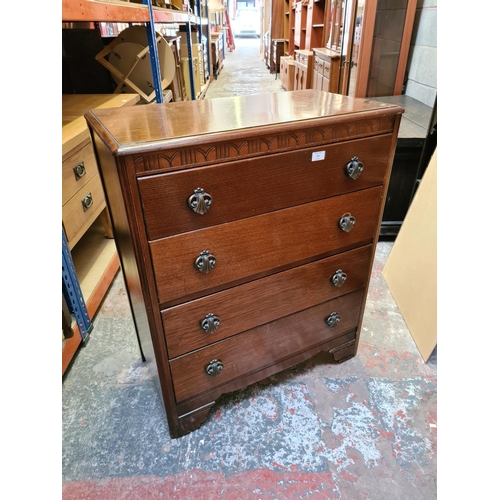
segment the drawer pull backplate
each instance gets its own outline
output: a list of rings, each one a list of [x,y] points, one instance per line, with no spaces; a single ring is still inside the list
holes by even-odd
[[[337,287],[342,287],[345,282],[347,278],[347,275],[340,269],[336,271],[331,280],[333,285]]]
[[[200,323],[200,327],[207,333],[212,334],[217,330],[220,325],[220,318],[212,313],[210,313],[206,315],[206,316]]]
[[[77,181],[81,179],[86,173],[86,172],[83,160],[82,162],[78,163],[73,169],[75,176],[75,177]]]
[[[201,188],[196,188],[193,193],[188,199],[188,205],[194,212],[202,215],[208,211],[212,203],[212,197]]]
[[[357,179],[360,175],[364,169],[364,165],[356,156],[351,159],[351,160],[346,166],[346,172],[348,176],[352,179]]]
[[[350,214],[348,213],[343,215],[339,222],[339,227],[345,232],[350,232],[354,226],[356,221],[356,219]]]
[[[216,259],[208,250],[203,250],[200,254],[195,261],[195,267],[201,272],[206,274],[210,272],[214,267],[216,263]]]
[[[332,312],[325,320],[325,322],[328,326],[332,328],[334,327],[340,322],[341,318],[336,312]]]
[[[82,204],[84,213],[85,212],[91,207],[93,203],[92,195],[93,194],[89,193],[81,200]]]
[[[221,372],[224,366],[222,362],[216,359],[210,361],[205,370],[208,375],[212,377],[214,377],[218,376]]]

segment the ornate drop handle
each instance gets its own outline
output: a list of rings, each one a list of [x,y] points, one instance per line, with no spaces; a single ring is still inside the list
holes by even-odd
[[[350,232],[354,226],[356,219],[350,214],[348,213],[343,215],[339,222],[339,227],[345,232]]]
[[[212,334],[217,330],[221,323],[220,318],[212,313],[210,313],[206,315],[206,316],[200,323],[200,325],[201,329],[205,331],[207,333]]]
[[[203,250],[200,254],[196,259],[194,264],[197,270],[201,272],[206,274],[210,272],[214,267],[216,263],[216,259],[208,250]]]
[[[189,197],[187,201],[189,206],[194,212],[202,215],[208,211],[212,203],[212,198],[209,194],[205,192],[203,188],[196,188],[193,194]]]
[[[358,178],[362,172],[364,168],[363,162],[359,161],[358,157],[354,156],[351,160],[346,166],[346,172],[349,177],[354,180]]]
[[[216,359],[215,359],[210,361],[210,362],[205,369],[206,372],[209,376],[214,377],[218,376],[221,372],[224,366],[222,362]]]
[[[332,312],[325,320],[325,322],[328,326],[332,328],[339,324],[341,317],[336,312]]]
[[[347,275],[340,269],[335,272],[331,279],[333,285],[337,287],[342,287],[345,282],[347,278]]]

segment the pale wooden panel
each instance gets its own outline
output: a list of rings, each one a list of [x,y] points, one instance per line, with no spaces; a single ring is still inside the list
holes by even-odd
[[[90,136],[85,118],[83,116],[87,110],[105,107],[120,107],[133,105],[139,101],[140,97],[138,94],[70,94],[66,95],[62,95],[62,153],[63,161],[77,147],[79,147],[86,142],[90,141]]]
[[[437,184],[437,148],[427,168],[392,249],[388,257],[383,271],[383,275],[424,361],[428,359],[437,343]]]

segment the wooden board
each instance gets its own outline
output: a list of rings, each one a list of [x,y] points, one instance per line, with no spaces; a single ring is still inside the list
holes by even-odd
[[[89,110],[104,107],[117,107],[135,105],[140,99],[139,94],[68,94],[62,96],[62,158],[64,162],[66,156],[77,147],[81,147],[87,140],[90,141],[90,137],[87,125],[84,116],[85,112]]]
[[[437,343],[437,184],[437,148],[427,168],[384,267],[383,275],[423,359],[427,361]]]

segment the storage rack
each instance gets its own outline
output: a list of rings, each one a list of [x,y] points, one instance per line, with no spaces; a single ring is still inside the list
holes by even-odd
[[[203,11],[201,0],[196,0],[198,14],[205,13],[206,17],[197,16],[187,12],[152,6],[152,0],[142,0],[143,4],[132,3],[119,0],[80,0],[76,2],[72,0],[62,0],[62,23],[81,22],[107,22],[144,23],[147,28],[151,63],[156,99],[157,104],[163,102],[163,94],[161,84],[161,75],[159,70],[157,46],[153,42],[155,38],[155,23],[174,23],[186,25],[189,67],[191,84],[191,99],[196,100],[191,48],[191,28],[196,26],[201,40],[204,29],[206,38],[210,39],[209,11],[207,0],[203,0]],[[62,286],[63,296],[70,312],[74,315],[76,320],[75,335],[64,344],[63,351],[63,375],[70,360],[80,345],[87,345],[92,327],[92,322],[81,290],[69,247],[63,229],[62,250]],[[211,71],[208,80],[212,79]],[[208,55],[210,68],[210,52]]]
[[[191,26],[197,26],[200,40],[205,28],[205,35],[209,40],[210,34],[208,2],[204,0],[202,12],[202,0],[196,0],[198,13],[206,13],[206,17],[196,16],[187,12],[152,6],[152,0],[143,0],[143,4],[132,3],[119,0],[81,0],[77,2],[73,0],[62,0],[62,22],[115,22],[144,23],[148,29],[148,38],[150,42],[150,53],[156,98],[156,102],[162,102],[163,96],[161,90],[161,77],[158,67],[158,57],[156,44],[151,42],[154,38],[154,23],[176,23],[185,25],[188,39],[188,55],[190,70],[190,76],[192,93],[191,98],[195,101],[194,88],[194,74],[192,64],[191,41]]]

